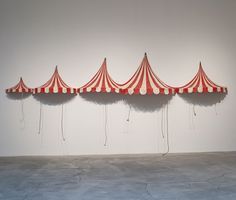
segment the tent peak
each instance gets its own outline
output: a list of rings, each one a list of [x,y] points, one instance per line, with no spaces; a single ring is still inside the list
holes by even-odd
[[[202,65],[200,60],[199,67],[199,69],[202,69]]]

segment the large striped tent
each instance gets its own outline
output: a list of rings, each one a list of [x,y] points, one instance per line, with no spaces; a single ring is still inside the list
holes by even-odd
[[[18,84],[13,87],[6,89],[6,93],[32,93],[33,90],[25,85],[24,81],[23,80],[21,76],[19,83],[18,81]]]
[[[146,52],[144,56],[144,57],[141,63],[141,64],[133,76],[125,83],[121,85],[120,84],[121,89],[121,93],[126,94],[131,94],[129,95],[135,94],[139,94],[144,95],[149,94],[174,94],[174,88],[171,87],[166,84],[157,77],[153,71],[149,63]]]
[[[209,78],[206,74],[200,62],[198,71],[194,78],[187,84],[181,87],[176,88],[176,92],[179,93],[208,93],[206,92],[213,93],[211,92],[220,93],[227,93],[227,88],[225,87],[220,86],[216,84],[212,81]]]
[[[120,91],[119,84],[116,83],[110,76],[107,70],[107,67],[106,58],[105,58],[99,70],[88,83],[78,89],[78,93],[95,92],[109,93],[112,92],[119,93]]]
[[[34,93],[63,93],[72,94],[76,93],[76,89],[69,86],[64,82],[58,72],[58,69],[56,65],[55,71],[49,81],[48,81],[43,85],[34,89]]]

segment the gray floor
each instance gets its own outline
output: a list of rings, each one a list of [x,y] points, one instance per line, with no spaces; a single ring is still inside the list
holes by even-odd
[[[236,200],[236,151],[229,153],[211,153],[189,154],[170,154],[164,157],[160,155],[113,156],[91,156],[47,157],[28,157],[0,158],[0,199],[7,200],[52,200],[56,199],[67,200],[114,200],[153,200],[158,199],[165,200],[169,199],[178,200],[196,199],[229,200]]]

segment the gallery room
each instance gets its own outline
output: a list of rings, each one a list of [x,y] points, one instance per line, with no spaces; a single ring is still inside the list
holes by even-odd
[[[68,0],[0,0],[0,182],[0,200],[155,200],[236,200],[236,195],[236,70],[236,0]]]

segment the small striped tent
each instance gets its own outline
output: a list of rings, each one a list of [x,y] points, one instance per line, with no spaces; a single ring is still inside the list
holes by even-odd
[[[19,83],[18,81],[18,84],[13,87],[6,89],[6,93],[32,93],[33,90],[25,85],[24,81],[23,80],[21,76]]]
[[[144,57],[139,67],[133,76],[125,83],[121,85],[120,84],[121,89],[121,93],[126,94],[131,94],[129,95],[135,94],[139,94],[143,95],[150,94],[148,95],[155,94],[174,94],[174,88],[171,87],[166,84],[157,77],[154,73],[149,63],[146,52],[144,56]]]
[[[116,83],[110,76],[108,72],[107,67],[106,58],[105,58],[99,70],[98,71],[90,81],[86,84],[78,89],[78,92],[81,93],[95,92],[102,93],[119,93],[120,91],[119,84]]]
[[[208,77],[202,67],[201,62],[200,62],[198,71],[194,78],[187,84],[181,87],[176,88],[176,92],[181,94],[182,93],[214,93],[227,93],[227,87],[223,87],[216,84],[208,78]]]
[[[69,86],[64,82],[58,72],[58,69],[56,65],[55,71],[49,81],[48,81],[43,85],[34,89],[34,92],[35,94],[40,93],[61,93],[72,94],[76,93],[76,89]]]

